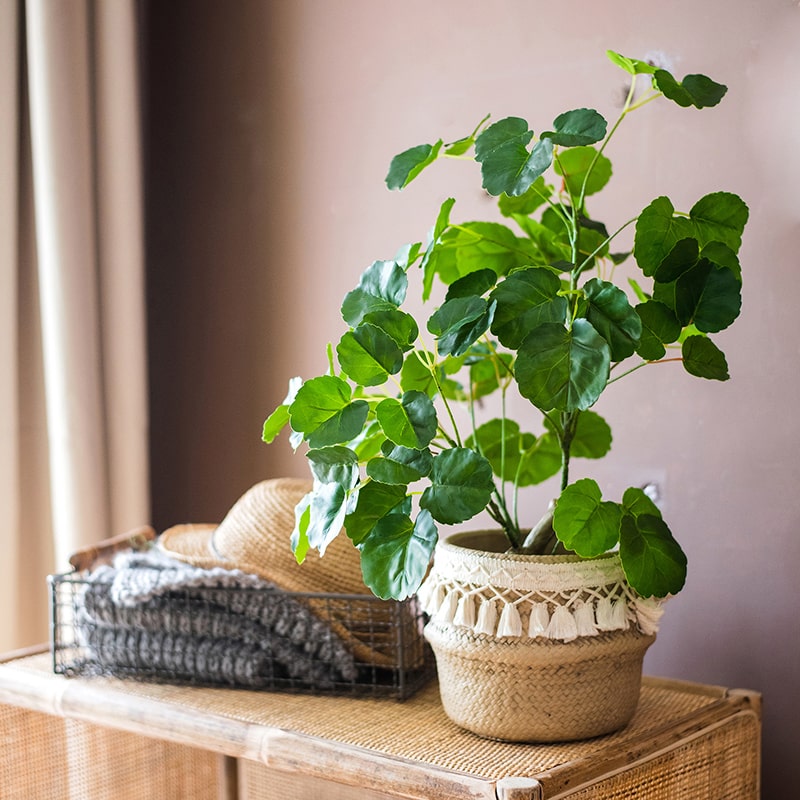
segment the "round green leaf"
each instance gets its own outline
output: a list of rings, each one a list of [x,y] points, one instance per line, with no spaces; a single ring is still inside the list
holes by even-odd
[[[344,486],[338,483],[316,484],[314,490],[311,494],[310,515],[306,535],[310,547],[318,549],[322,555],[328,544],[339,534],[343,527],[349,499],[348,493]]]
[[[583,288],[588,302],[586,317],[595,329],[609,344],[612,361],[618,362],[633,354],[642,332],[641,319],[629,302],[624,292],[612,283],[594,278],[587,282]]]
[[[392,159],[385,182],[389,189],[402,189],[409,183],[426,167],[435,161],[442,146],[442,140],[438,140],[435,144],[424,144],[413,147],[397,155]]]
[[[436,409],[426,393],[412,390],[404,393],[401,399],[388,398],[380,402],[376,409],[377,419],[389,440],[398,445],[418,450],[426,448],[435,435],[437,428],[437,418]]]
[[[569,549],[584,557],[593,557],[606,552],[618,542],[620,533],[621,508],[617,503],[602,501],[601,492],[596,482],[590,479],[582,479],[566,487],[558,499],[555,506],[553,524],[557,537]]]
[[[712,267],[708,273],[702,292],[695,308],[692,320],[697,329],[705,333],[714,333],[726,329],[738,316],[741,309],[741,282],[729,268]]]
[[[494,488],[491,465],[484,457],[469,448],[457,447],[444,451],[434,458],[430,476],[431,485],[426,488],[420,500],[420,506],[430,512],[435,520],[448,524],[454,524],[470,519],[484,509],[488,502]]]
[[[692,335],[685,339],[682,345],[683,366],[687,372],[695,376],[703,378],[724,381],[729,379],[728,365],[725,356],[710,339],[701,335]]]
[[[428,330],[436,336],[438,352],[442,356],[453,355],[458,356],[464,354],[488,329],[492,321],[496,305],[476,296],[459,297],[446,301],[428,320]]]
[[[749,216],[748,207],[738,195],[727,192],[715,192],[704,196],[690,209],[690,218],[695,228],[697,237],[702,247],[716,241],[728,246],[734,253],[738,253],[741,243],[741,237]]]
[[[438,536],[438,532],[430,514],[421,510],[414,522],[406,514],[392,513],[379,520],[361,545],[361,566],[365,584],[380,598],[402,600],[414,594],[419,587],[428,569]]]
[[[419,333],[418,327],[414,317],[405,312],[393,308],[373,311],[365,314],[362,321],[376,326],[389,335],[398,345],[403,352],[411,349]]]
[[[512,420],[493,419],[479,426],[465,444],[469,448],[479,450],[491,465],[494,473],[502,479],[513,481],[517,472],[523,452],[523,438],[518,424]],[[533,445],[535,438],[529,437],[534,440],[528,443],[529,447]]]
[[[679,592],[685,583],[687,559],[665,522],[658,515],[642,514],[635,517],[631,514],[623,514],[620,529],[620,558],[628,582],[643,597],[664,597]]]
[[[612,166],[610,160],[605,156],[597,153],[596,147],[588,146],[574,147],[559,153],[558,157],[554,164],[554,169],[556,173],[563,176],[569,192],[575,197],[579,197],[587,173],[594,160],[594,165],[586,183],[585,195],[589,196],[598,192],[605,187],[612,175]]]
[[[678,82],[667,70],[657,69],[654,73],[654,83],[664,96],[672,100],[681,107],[695,106],[697,108],[712,107],[719,103],[727,91],[727,87],[712,80],[705,75],[695,74],[685,76],[682,82]]]
[[[610,427],[602,416],[591,410],[587,410],[579,414],[571,447],[571,456],[595,459],[603,458],[609,451],[612,443],[612,433]]]
[[[542,137],[551,139],[553,143],[565,147],[570,147],[590,145],[601,140],[605,137],[607,125],[606,120],[594,109],[582,108],[566,112],[558,116],[553,123],[554,131],[542,133]]]
[[[516,271],[500,282],[490,295],[490,299],[497,303],[492,324],[492,331],[505,346],[516,350],[528,333],[542,323],[563,321],[567,311],[567,302],[565,298],[557,296],[562,286],[559,277],[549,269],[541,268],[530,268]]]
[[[650,361],[654,361],[664,357],[667,349],[663,346],[677,340],[681,332],[681,326],[674,313],[663,303],[653,300],[649,300],[637,305],[634,309],[642,321],[642,333],[636,350],[643,359]]]
[[[520,345],[515,368],[515,377],[522,395],[543,411],[557,410],[564,411],[586,410],[597,400],[608,382],[610,363],[610,351],[607,343],[587,320],[578,318],[570,331],[556,323],[546,323],[533,330]]]
[[[360,487],[356,509],[345,517],[345,527],[347,535],[355,545],[360,545],[370,533],[378,521],[385,516],[392,513],[410,513],[411,503],[404,485],[388,485],[373,480]]]
[[[491,269],[480,269],[466,275],[450,284],[445,299],[447,301],[458,297],[481,296],[494,287],[497,281],[497,274]]]
[[[555,434],[548,432],[535,439],[529,434],[523,434],[522,438],[524,451],[522,455],[521,464],[517,482],[520,487],[539,484],[558,473],[562,465],[562,454],[559,442]]]
[[[387,484],[406,485],[422,478],[430,473],[433,459],[429,450],[420,450],[393,445],[387,441],[381,448],[383,456],[371,459],[366,466],[367,475],[374,480]]]
[[[693,237],[696,232],[693,223],[684,217],[674,217],[674,207],[668,197],[662,196],[654,200],[641,212],[636,225],[634,243],[634,255],[639,266],[646,276],[653,276],[664,259],[680,240]]]
[[[622,505],[625,512],[637,517],[643,514],[647,514],[659,517],[661,516],[661,512],[653,501],[641,488],[635,487],[630,487],[624,492]]]
[[[336,445],[321,448],[307,450],[306,457],[310,461],[312,473],[318,482],[325,483],[340,483],[347,489],[353,488],[357,484],[359,475],[358,466],[358,457],[354,451],[344,446]]]
[[[344,372],[356,382],[364,386],[380,385],[386,381],[389,375],[399,372],[403,364],[403,353],[396,341],[383,330],[369,323],[362,323],[357,328],[344,334],[336,348],[339,361]]]
[[[292,429],[302,434],[313,448],[319,448],[352,440],[360,434],[366,420],[369,409],[368,404],[362,400],[351,401],[351,389],[347,382],[335,376],[324,375],[307,381],[301,386],[289,408]]]
[[[507,377],[513,374],[513,354],[498,352],[484,357],[470,364],[469,371],[471,392],[472,398],[476,400],[491,394],[499,388],[501,381],[505,381]]]

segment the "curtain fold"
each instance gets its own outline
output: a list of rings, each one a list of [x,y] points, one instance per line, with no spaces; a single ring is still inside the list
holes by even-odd
[[[0,562],[0,601],[9,612],[0,623],[0,650],[46,639],[46,573],[66,568],[71,551],[148,521],[147,408],[141,170],[134,0],[0,0],[3,63],[1,148],[3,174],[8,176],[0,203],[2,239],[2,325],[0,409],[6,430],[0,445],[0,477],[5,551],[13,557]]]

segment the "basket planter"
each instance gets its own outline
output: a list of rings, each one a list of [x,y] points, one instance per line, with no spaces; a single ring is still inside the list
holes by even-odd
[[[613,732],[626,725],[634,714],[639,697],[643,656],[653,642],[661,612],[660,602],[638,596],[626,582],[617,555],[611,554],[589,560],[574,556],[528,556],[505,553],[506,541],[501,532],[457,533],[438,543],[433,568],[420,590],[420,599],[430,618],[424,632],[436,655],[441,697],[445,712],[456,724],[481,736],[510,741],[550,742],[576,740]]]

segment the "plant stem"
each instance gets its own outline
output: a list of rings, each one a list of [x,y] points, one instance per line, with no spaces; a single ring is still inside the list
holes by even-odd
[[[562,412],[561,416],[562,426],[562,432],[559,438],[561,446],[562,457],[561,476],[561,491],[563,492],[569,484],[569,471],[571,446],[575,433],[580,412],[576,410],[571,412]]]

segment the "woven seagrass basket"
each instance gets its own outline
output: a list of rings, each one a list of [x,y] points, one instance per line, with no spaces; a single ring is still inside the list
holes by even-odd
[[[424,632],[436,655],[441,697],[446,713],[456,724],[481,736],[510,741],[548,742],[584,739],[615,731],[627,725],[635,711],[640,691],[643,655],[653,642],[661,611],[659,602],[639,597],[626,582],[616,554],[588,560],[575,556],[525,556],[501,552],[507,547],[501,532],[457,533],[438,543],[432,571],[420,591],[420,599],[431,618]]]

